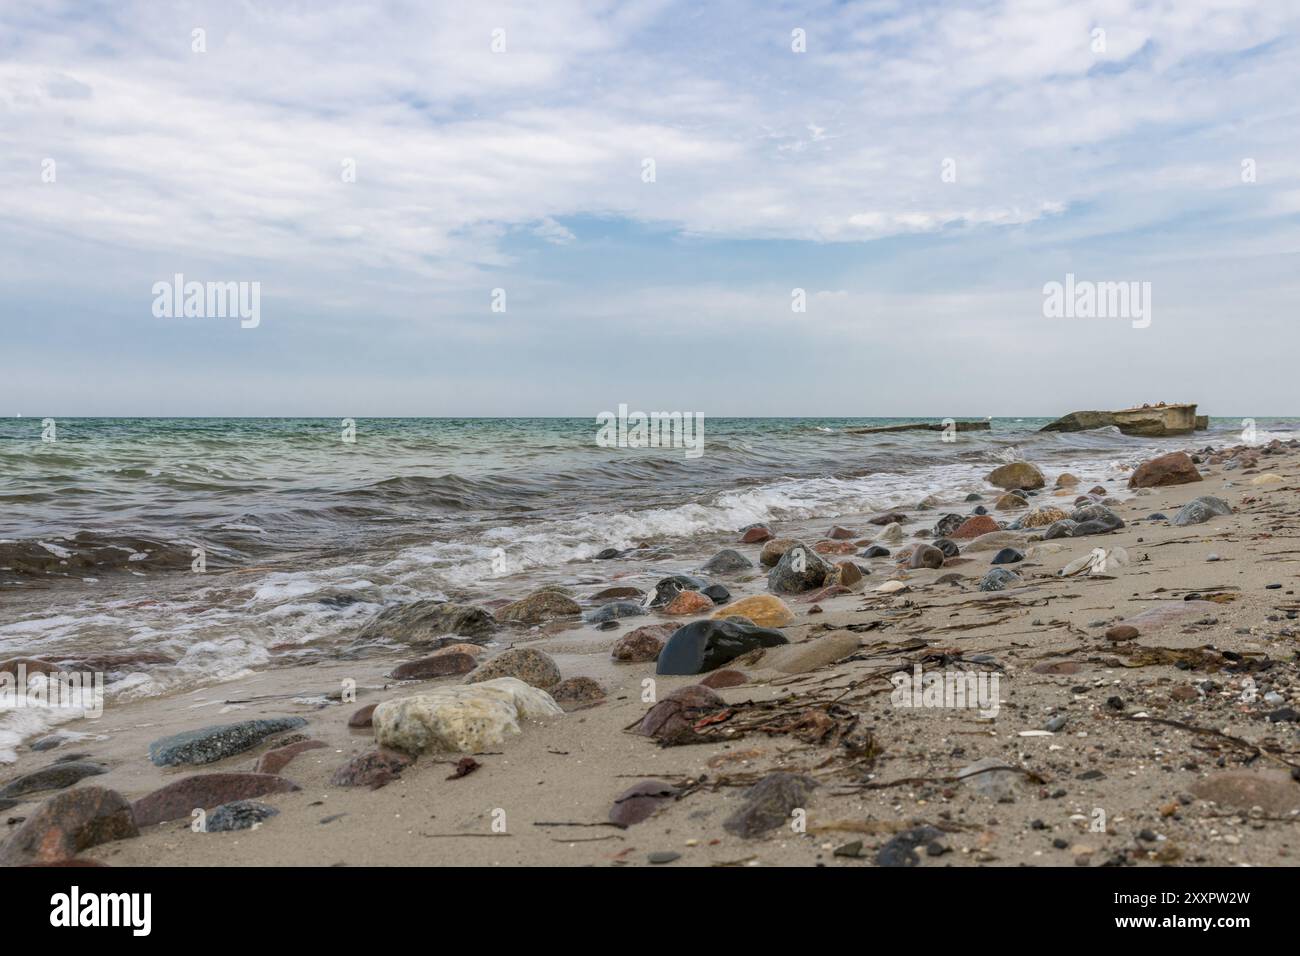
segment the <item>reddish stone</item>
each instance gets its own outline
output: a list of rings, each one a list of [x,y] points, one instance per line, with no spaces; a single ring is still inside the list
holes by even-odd
[[[825,535],[826,538],[834,540],[844,540],[856,538],[857,534],[855,531],[837,525],[832,527]]]
[[[905,514],[896,512],[892,512],[876,516],[870,519],[868,523],[879,526],[883,526],[894,523],[902,524],[908,520]]]
[[[415,761],[413,757],[385,748],[381,748],[353,758],[335,772],[330,779],[331,784],[344,787],[365,786],[375,789],[381,788],[399,777],[402,770]]]
[[[561,681],[548,691],[556,702],[587,702],[602,699],[606,696],[605,692],[595,680],[587,677],[573,677]]]
[[[0,662],[0,673],[6,673],[17,676],[19,665],[25,665],[25,671],[28,675],[39,674],[46,674],[58,671],[62,668],[58,665],[44,660],[22,657],[14,657]]]
[[[404,663],[393,669],[391,677],[396,680],[419,680],[467,674],[477,666],[475,659],[467,654],[458,652],[449,654],[437,654],[414,661]]]
[[[139,836],[139,831],[130,804],[118,792],[98,787],[80,787],[59,794],[42,803],[11,835],[0,849],[0,865],[47,864],[65,864],[80,851],[106,842]]]
[[[364,707],[353,713],[348,722],[348,727],[357,729],[364,728],[368,728],[372,726],[372,716],[377,704],[371,704]]]
[[[843,555],[855,553],[857,549],[856,545],[851,541],[842,541],[820,540],[813,545],[813,550],[820,554],[826,554]]]
[[[715,606],[711,599],[697,591],[686,590],[681,592],[663,609],[663,613],[674,616],[680,616],[700,613],[711,609]]]
[[[1113,642],[1129,641],[1135,639],[1139,636],[1139,631],[1131,625],[1121,624],[1108,629],[1105,633],[1105,637],[1109,640]]]
[[[643,821],[653,814],[665,803],[675,797],[677,790],[668,783],[658,780],[647,780],[636,783],[617,797],[609,813],[609,821],[624,828]]]
[[[746,530],[739,541],[746,544],[763,542],[772,538],[773,534],[767,527],[759,526]]]
[[[300,741],[270,750],[261,756],[254,768],[254,773],[267,774],[277,774],[298,755],[309,750],[325,748],[326,744],[322,741],[309,739]]]
[[[659,624],[639,627],[620,638],[614,645],[610,653],[614,660],[626,663],[635,663],[656,661],[666,641],[676,630],[676,626]]]
[[[1128,482],[1129,488],[1156,487],[1189,483],[1203,480],[1190,457],[1185,452],[1174,452],[1144,462],[1135,470]]]
[[[661,740],[685,736],[693,736],[693,728],[695,721],[726,706],[725,701],[711,689],[699,683],[679,688],[650,709],[633,732]]]
[[[969,518],[952,533],[951,538],[956,539],[973,539],[983,534],[1000,530],[996,520],[987,515],[977,515]]]
[[[207,810],[232,801],[252,799],[269,794],[299,791],[299,786],[280,776],[260,773],[218,772],[185,777],[165,786],[135,801],[132,806],[137,824],[142,827],[191,816],[193,810],[200,808]]]
[[[850,589],[841,585],[832,585],[812,592],[797,599],[802,603],[813,603],[840,595],[853,593]]]
[[[711,673],[701,680],[700,684],[709,688],[718,689],[737,686],[748,683],[749,678],[742,672],[730,669],[723,669]]]

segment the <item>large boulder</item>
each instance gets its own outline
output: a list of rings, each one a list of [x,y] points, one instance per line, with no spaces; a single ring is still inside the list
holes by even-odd
[[[564,712],[547,693],[514,678],[505,677],[470,685],[443,687],[431,692],[383,702],[376,707],[373,717],[375,739],[380,746],[415,755],[432,750],[474,753],[500,745],[506,736],[520,734],[519,720],[559,715]]]
[[[777,593],[800,593],[820,587],[832,570],[832,566],[810,548],[800,542],[796,543],[786,551],[769,574],[768,581],[769,589]]]
[[[1032,490],[1044,487],[1045,479],[1042,473],[1036,466],[1024,461],[1017,461],[1000,466],[992,471],[985,479],[990,483],[1005,490]]]
[[[1131,475],[1128,482],[1128,488],[1156,487],[1197,482],[1203,479],[1190,457],[1185,452],[1174,452],[1143,462]]]
[[[724,620],[710,619],[692,622],[677,630],[668,641],[659,655],[656,672],[662,675],[700,674],[716,669],[736,657],[756,648],[777,646],[788,643],[788,639],[780,631],[761,627],[735,618]]]

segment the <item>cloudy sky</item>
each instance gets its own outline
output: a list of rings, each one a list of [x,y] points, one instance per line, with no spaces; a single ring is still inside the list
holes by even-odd
[[[40,1],[0,5],[0,415],[589,415],[618,406],[737,415],[1032,415],[1163,400],[1197,400],[1212,415],[1300,414],[1294,367],[1300,336],[1300,7],[1278,0],[1054,0],[821,3],[698,2],[393,3]],[[1081,280],[1150,282],[1152,320],[1044,317],[1043,286],[1070,273]],[[242,329],[238,318],[158,318],[152,288],[180,272],[188,281],[260,283],[260,325]],[[806,312],[792,311],[794,289],[806,290]]]

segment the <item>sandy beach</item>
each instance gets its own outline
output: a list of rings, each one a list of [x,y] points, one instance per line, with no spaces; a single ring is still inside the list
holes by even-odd
[[[430,647],[273,667],[240,679],[159,697],[113,701],[101,718],[61,724],[51,749],[20,748],[17,762],[0,770],[0,787],[60,762],[96,765],[68,791],[41,790],[13,797],[2,814],[9,863],[55,858],[61,851],[28,852],[14,842],[47,802],[84,788],[104,788],[133,803],[186,776],[250,772],[286,741],[312,741],[277,771],[297,789],[256,795],[255,802],[278,811],[249,829],[202,833],[186,815],[138,826],[139,835],[86,846],[77,857],[114,866],[433,865],[756,866],[1293,865],[1300,836],[1300,752],[1296,629],[1300,470],[1295,447],[1279,443],[1229,459],[1200,452],[1188,438],[1202,481],[1130,490],[1120,475],[1098,495],[1126,524],[1108,533],[1043,540],[1044,526],[957,541],[962,554],[935,568],[899,569],[898,549],[932,543],[924,535],[943,515],[988,508],[988,519],[1009,523],[1029,510],[997,510],[1001,490],[987,485],[978,501],[942,501],[907,509],[889,557],[859,557],[885,524],[851,528],[853,539],[800,539],[838,562],[847,558],[867,572],[845,592],[781,594],[794,619],[780,629],[791,645],[745,652],[721,668],[744,675],[686,716],[685,731],[664,742],[634,731],[655,703],[709,675],[656,675],[654,662],[621,663],[610,656],[618,640],[641,625],[683,625],[714,613],[632,616],[606,631],[574,619],[501,627],[490,649],[461,649],[478,665],[509,648],[541,651],[573,690],[562,715],[521,720],[521,732],[471,755],[436,749],[361,774],[362,786],[339,786],[335,773],[352,759],[377,750],[374,729],[348,727],[358,709],[463,684],[461,672],[426,680],[394,681],[394,668],[428,656]],[[257,719],[299,717],[306,723],[211,763],[159,766],[150,760],[150,743],[185,731]],[[994,714],[963,706],[900,706],[893,675],[936,672],[995,676]],[[737,600],[770,593],[761,542],[738,543],[731,544],[753,567],[709,576]],[[1027,499],[1029,508],[1071,511],[1089,486],[1054,488],[1059,475],[1045,468],[1046,486]],[[1233,512],[1181,527],[1167,519],[1202,495],[1222,498]],[[1022,553],[1004,590],[980,590],[1001,542]],[[631,798],[643,819],[623,827],[610,821],[617,799],[644,780],[652,796]],[[596,591],[618,585],[614,563],[583,568],[610,568],[606,581],[567,589],[586,612]],[[1057,572],[1103,548],[1107,567],[1061,577]]]

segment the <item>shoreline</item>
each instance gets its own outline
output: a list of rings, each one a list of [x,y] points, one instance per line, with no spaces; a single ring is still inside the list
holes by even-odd
[[[1297,850],[1291,813],[1205,805],[1196,788],[1232,788],[1224,773],[1285,770],[1300,759],[1267,751],[1299,751],[1295,723],[1265,721],[1261,706],[1241,701],[1244,676],[1283,699],[1270,713],[1297,703],[1296,638],[1289,633],[1296,561],[1276,539],[1300,535],[1300,523],[1274,509],[1294,500],[1300,477],[1295,450],[1287,448],[1251,469],[1202,468],[1205,481],[1152,489],[1113,506],[1128,525],[1105,535],[1026,543],[1023,586],[991,593],[975,590],[992,553],[962,551],[969,564],[906,572],[908,590],[889,595],[871,590],[892,575],[892,561],[876,559],[858,590],[809,604],[787,596],[796,620],[781,631],[797,646],[832,638],[857,641],[850,660],[789,674],[752,661],[734,664],[750,681],[716,691],[728,704],[762,706],[847,691],[877,753],[869,763],[843,761],[840,748],[760,731],[673,748],[623,730],[646,714],[641,681],[655,677],[659,700],[699,678],[654,676],[654,665],[614,663],[608,649],[637,625],[669,622],[660,616],[626,618],[615,632],[576,627],[502,638],[550,654],[564,678],[591,677],[606,691],[603,701],[569,706],[565,716],[523,722],[522,733],[474,758],[482,765],[467,776],[448,780],[461,754],[425,754],[379,790],[331,785],[338,766],[375,747],[371,732],[348,729],[348,717],[361,706],[461,682],[459,676],[397,685],[383,676],[418,651],[278,667],[235,681],[153,698],[112,703],[102,718],[61,726],[91,735],[45,752],[24,751],[3,771],[5,781],[79,752],[109,769],[76,785],[108,787],[134,800],[184,775],[251,769],[269,746],[181,772],[154,767],[144,756],[150,741],[179,731],[254,718],[298,716],[308,720],[302,731],[326,746],[301,753],[281,772],[302,790],[257,798],[281,811],[252,831],[195,834],[184,819],[143,828],[140,836],[91,848],[81,855],[113,865],[464,864],[642,865],[651,853],[680,854],[671,865],[873,865],[877,852],[920,827],[933,827],[941,855],[920,854],[920,865],[1098,865],[1120,854],[1128,862],[1218,865],[1287,863]],[[885,675],[932,656],[983,661],[1000,674],[1001,706],[991,721],[969,711],[892,709]],[[805,833],[782,826],[758,838],[739,837],[721,824],[744,804],[743,787],[776,770],[806,775],[818,784],[807,801]],[[1174,622],[1144,626],[1135,646],[1159,649],[1170,662],[1135,665],[1127,650],[1102,636],[1118,622],[1178,599],[1188,589],[1239,596]],[[649,819],[622,830],[604,825],[616,797],[633,783],[654,777],[679,788]],[[1173,510],[1201,495],[1223,496],[1237,511],[1189,529],[1134,518]],[[1112,578],[1058,578],[1054,572],[1095,547],[1127,549],[1131,562]],[[1207,645],[1271,665],[1244,675],[1199,661],[1181,670],[1174,653]],[[1023,780],[989,773],[990,791],[951,778],[980,759],[997,759]],[[718,576],[738,598],[766,591],[763,575]],[[950,502],[905,524],[909,531],[971,506]],[[319,703],[346,680],[357,682],[356,704]],[[30,815],[49,793],[38,793],[5,812],[7,818]],[[1285,482],[1257,488],[1249,482],[1261,472],[1279,473]],[[1070,673],[1035,673],[1043,663],[1079,665]],[[1043,725],[1063,714],[1065,729],[1041,736]],[[833,855],[860,839],[866,856]],[[762,545],[727,544],[754,560]],[[1048,488],[1032,504],[1065,503]],[[505,833],[493,833],[494,811],[504,811]],[[952,572],[968,575],[955,585],[933,582]],[[1104,831],[1093,832],[1097,809],[1104,813]]]

